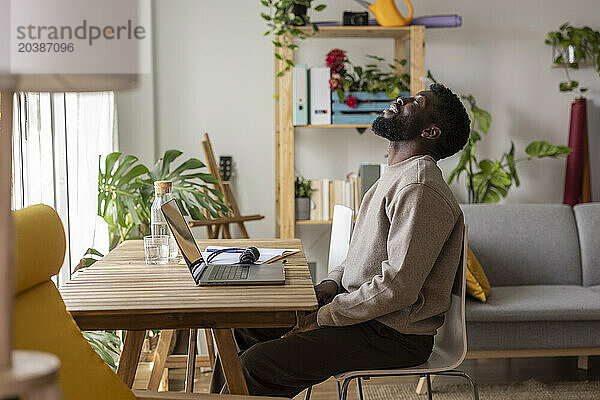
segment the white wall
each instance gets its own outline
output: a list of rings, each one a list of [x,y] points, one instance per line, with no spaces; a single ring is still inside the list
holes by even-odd
[[[246,224],[252,237],[274,237],[274,217],[273,58],[270,40],[262,36],[265,27],[259,15],[263,8],[258,0],[233,1],[229,0],[154,0],[154,73],[152,81],[119,103],[121,150],[146,155],[153,152],[155,158],[169,148],[179,148],[189,156],[202,157],[201,136],[205,131],[210,133],[216,155],[232,155],[237,166],[234,188],[242,213],[264,213],[265,220]],[[480,156],[497,157],[514,141],[521,155],[529,141],[542,139],[558,144],[567,144],[569,109],[573,94],[559,94],[557,87],[563,76],[561,70],[550,68],[552,50],[544,44],[545,33],[566,21],[599,29],[600,3],[596,0],[562,1],[558,0],[498,1],[456,0],[452,1],[414,0],[415,15],[458,14],[463,17],[463,27],[455,29],[426,30],[426,63],[438,79],[461,93],[473,93],[481,107],[491,111],[493,118],[491,131],[478,148]],[[296,130],[296,170],[308,178],[339,177],[356,170],[360,161],[382,161],[387,142],[367,132],[361,136],[355,130]],[[539,160],[520,164],[521,187],[511,190],[507,202],[562,202],[565,160]],[[354,62],[364,60],[364,54],[376,54],[391,58],[392,40],[323,40],[311,39],[301,44],[296,60],[311,65],[322,65],[326,51],[334,47],[346,49]],[[600,78],[588,68],[575,75],[591,89],[588,106],[594,197],[600,199],[600,141],[597,134],[600,123]],[[327,253],[328,227],[298,228],[309,256],[324,265]],[[358,8],[351,0],[330,0],[326,10],[316,17],[321,20],[339,19],[343,10]],[[440,164],[447,172],[457,160],[449,159]],[[458,198],[464,199],[463,185],[454,188]]]

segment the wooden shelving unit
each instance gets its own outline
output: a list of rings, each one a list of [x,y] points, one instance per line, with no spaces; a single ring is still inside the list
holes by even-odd
[[[333,221],[329,220],[298,220],[294,222],[297,224],[295,225],[331,225]]]
[[[295,129],[316,128],[367,128],[371,125],[363,124],[335,125],[310,125],[293,127],[293,100],[292,73],[288,72],[279,78],[275,77],[275,137],[276,158],[275,162],[276,235],[281,238],[295,238],[295,225],[322,225],[331,224],[331,221],[294,221],[294,178],[294,137]],[[388,28],[384,27],[364,26],[358,27],[350,26],[320,27],[318,32],[312,35],[312,28],[307,27],[299,28],[316,38],[368,38],[379,39],[384,38],[393,39],[394,59],[408,58],[411,80],[411,94],[424,90],[425,84],[425,26],[416,26],[396,27]],[[286,48],[276,48],[283,59],[293,57],[292,51]],[[276,59],[275,68],[275,76],[285,68],[285,62]],[[398,65],[398,71],[402,72],[402,68]]]

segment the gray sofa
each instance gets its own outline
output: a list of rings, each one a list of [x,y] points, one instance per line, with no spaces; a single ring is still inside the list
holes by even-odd
[[[600,354],[600,203],[590,203],[572,208],[564,205],[542,204],[463,205],[465,221],[469,226],[469,246],[480,262],[492,286],[491,294],[486,304],[469,298],[466,307],[468,345],[470,358],[570,355],[584,356]]]

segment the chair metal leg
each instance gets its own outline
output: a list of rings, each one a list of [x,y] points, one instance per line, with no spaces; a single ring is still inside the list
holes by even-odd
[[[363,400],[363,395],[362,382],[361,377],[358,377],[357,380],[357,386],[358,398],[359,400]]]
[[[311,386],[307,388],[306,391],[304,399],[306,400],[310,400],[311,390],[312,392],[312,386]]]
[[[337,399],[339,400],[341,399],[341,395],[340,382],[336,380],[336,389]]]
[[[479,400],[479,395],[477,385],[470,375],[462,371],[454,370],[450,371],[446,371],[439,373],[435,373],[440,375],[457,376],[462,377],[466,379],[471,383],[473,390],[473,392],[474,400]]]
[[[350,379],[345,379],[342,384],[340,396],[339,400],[347,400],[347,398],[348,388],[350,383],[353,378],[348,378]]]
[[[426,374],[426,378],[427,394],[428,400],[432,400],[432,390],[431,379],[429,374]]]

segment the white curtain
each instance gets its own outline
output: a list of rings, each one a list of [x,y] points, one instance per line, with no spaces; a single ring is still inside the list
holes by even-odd
[[[81,93],[28,93],[17,94],[15,100],[15,127],[13,141],[13,208],[17,209],[40,203],[44,203],[56,209],[62,220],[67,238],[67,253],[57,283],[65,283],[70,277],[71,272],[89,247],[103,252],[108,251],[108,240],[106,228],[101,218],[97,217],[97,192],[98,158],[114,151],[116,142],[115,101],[113,92]]]

